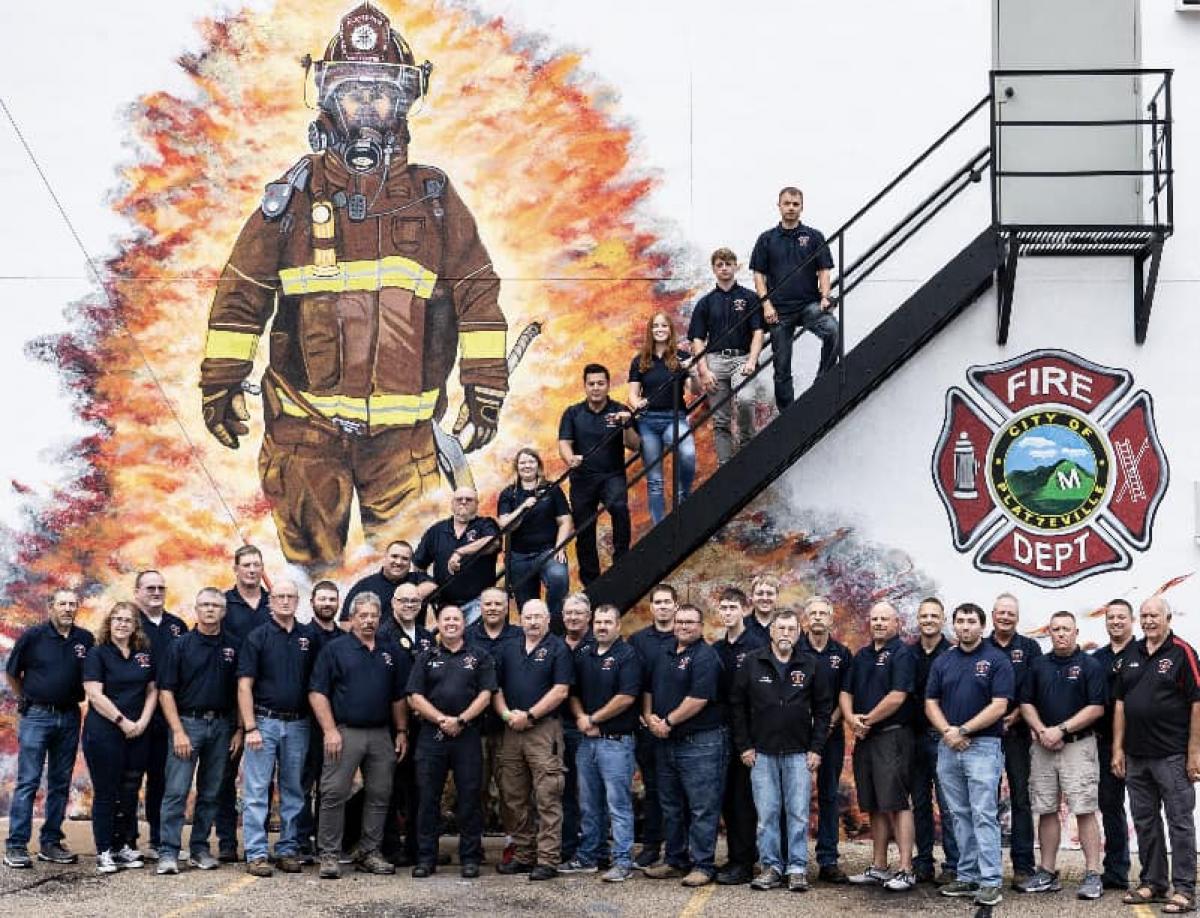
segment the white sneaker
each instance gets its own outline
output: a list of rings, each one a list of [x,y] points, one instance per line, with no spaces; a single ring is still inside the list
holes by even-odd
[[[881,885],[891,880],[893,875],[891,871],[887,869],[880,869],[872,865],[861,873],[849,876],[848,879],[849,883],[857,885]]]
[[[96,857],[96,872],[99,874],[109,874],[116,873],[120,869],[117,865],[111,852],[106,850],[98,853]]]
[[[114,860],[120,868],[129,869],[141,869],[144,865],[143,859],[140,852],[125,844],[113,857]]]
[[[177,859],[169,855],[164,855],[158,861],[156,872],[157,875],[176,875],[180,873]]]
[[[899,870],[888,880],[883,885],[886,890],[897,892],[909,891],[915,887],[917,881],[913,871]]]

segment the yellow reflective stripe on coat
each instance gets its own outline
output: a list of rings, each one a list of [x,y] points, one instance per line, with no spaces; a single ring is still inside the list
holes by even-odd
[[[254,360],[259,338],[257,334],[239,332],[217,329],[208,329],[205,350],[205,357],[215,359],[232,359],[248,361]]]
[[[507,358],[506,343],[506,332],[502,330],[462,331],[459,336],[459,341],[462,358],[466,359]]]
[[[284,295],[299,295],[312,293],[362,291],[374,291],[386,288],[400,288],[412,291],[416,296],[428,299],[432,295],[438,276],[414,260],[401,256],[388,256],[382,259],[339,262],[331,268],[309,265],[279,270]]]
[[[342,395],[322,396],[300,391],[299,396],[314,410],[323,416],[331,419],[336,417],[369,423],[373,426],[410,426],[432,418],[440,390],[434,389],[415,395],[377,394],[367,399]],[[277,388],[283,412],[289,415],[303,418],[312,416],[308,410]]]

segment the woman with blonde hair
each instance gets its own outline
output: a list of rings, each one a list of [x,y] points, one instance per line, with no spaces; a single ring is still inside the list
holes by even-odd
[[[137,837],[138,793],[146,766],[149,740],[145,733],[157,706],[155,668],[148,641],[141,629],[139,608],[129,602],[116,602],[97,630],[95,646],[89,650],[83,666],[83,683],[89,710],[83,726],[82,744],[93,787],[93,833],[97,851],[97,873],[108,874],[123,868],[143,867],[141,854],[130,845]]]
[[[637,432],[641,438],[642,461],[647,470],[646,480],[650,515],[657,524],[666,514],[662,457],[665,450],[678,443],[672,459],[677,463],[679,487],[678,498],[681,503],[690,494],[696,470],[695,443],[684,411],[690,372],[690,354],[679,346],[673,321],[666,313],[660,311],[653,314],[646,325],[642,349],[632,360],[629,375],[629,401],[636,413]]]

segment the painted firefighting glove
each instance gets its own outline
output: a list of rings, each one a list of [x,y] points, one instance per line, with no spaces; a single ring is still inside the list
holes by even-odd
[[[239,437],[249,433],[249,427],[245,422],[249,420],[250,416],[245,404],[244,394],[239,386],[227,387],[209,387],[202,387],[202,398],[203,420],[210,433],[225,447],[236,450],[239,446]]]
[[[464,388],[465,403],[467,408],[467,417],[466,421],[460,416],[454,427],[453,432],[456,436],[462,433],[468,422],[474,427],[470,441],[464,445],[464,451],[469,452],[482,448],[493,439],[497,431],[500,411],[503,404],[505,392],[471,384],[466,384]]]

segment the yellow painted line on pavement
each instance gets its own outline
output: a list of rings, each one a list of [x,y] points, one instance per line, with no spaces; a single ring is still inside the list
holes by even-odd
[[[710,884],[697,890],[685,905],[679,914],[678,918],[694,918],[701,914],[716,888],[714,885]]]
[[[1138,904],[1133,906],[1133,911],[1137,918],[1154,918],[1154,911],[1148,904]]]
[[[251,875],[244,875],[214,893],[204,895],[188,904],[165,914],[161,918],[177,918],[194,913],[208,907],[216,905],[219,899],[236,893],[255,882],[258,878]]]

